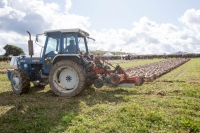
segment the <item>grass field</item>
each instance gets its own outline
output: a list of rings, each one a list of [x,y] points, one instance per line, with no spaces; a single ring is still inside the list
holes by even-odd
[[[13,94],[11,87],[6,74],[2,74],[0,77],[0,132],[3,133],[11,132],[15,133],[30,132],[39,132],[37,133],[48,132],[52,133],[57,132],[86,132],[84,133],[93,132],[122,132],[126,133],[131,132],[163,132],[170,133],[179,132],[183,133],[196,132],[200,132],[200,58],[192,59],[188,62],[165,75],[152,82],[144,83],[142,86],[128,89],[122,88],[112,88],[104,87],[100,89],[97,89],[93,87],[84,89],[78,96],[69,99],[62,97],[57,97],[50,89],[47,85],[45,89],[35,88],[32,86],[29,94],[19,95]],[[143,60],[132,63],[123,63],[121,67],[130,67],[134,65],[138,65],[158,61],[160,60]]]

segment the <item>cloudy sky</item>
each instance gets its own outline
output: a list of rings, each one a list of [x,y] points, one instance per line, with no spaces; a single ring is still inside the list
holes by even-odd
[[[193,52],[200,53],[200,4],[199,0],[152,0],[154,1],[146,0],[79,0],[0,0],[0,54],[4,54],[6,52],[2,48],[7,44],[16,45],[24,49],[27,55],[27,47],[28,35],[26,31],[31,32],[33,40],[36,34],[41,33],[47,30],[66,28],[80,28],[90,33],[90,36],[97,40],[93,43],[89,44],[90,50],[98,50],[121,51],[140,54],[155,54],[172,53],[180,51],[187,52]],[[34,44],[36,57],[40,52],[40,47]]]

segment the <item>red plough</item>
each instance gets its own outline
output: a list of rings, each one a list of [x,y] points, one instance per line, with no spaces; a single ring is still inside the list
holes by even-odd
[[[143,77],[137,76],[133,76],[129,77],[122,68],[118,65],[115,67],[111,64],[104,60],[102,60],[102,63],[98,57],[95,57],[94,61],[95,65],[92,69],[95,74],[98,75],[98,80],[97,78],[94,82],[95,87],[97,88],[101,88],[104,84],[108,86],[119,87],[126,87],[131,88],[135,86],[139,86],[143,84]],[[112,70],[108,67],[111,66],[115,69]],[[103,65],[106,64],[108,65]]]

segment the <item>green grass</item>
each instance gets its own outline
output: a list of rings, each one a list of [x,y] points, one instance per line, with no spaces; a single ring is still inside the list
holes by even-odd
[[[97,89],[93,87],[84,89],[78,96],[69,99],[62,97],[57,97],[47,85],[44,89],[36,88],[32,86],[29,94],[19,95],[13,94],[11,87],[6,74],[0,75],[0,130],[2,133],[13,132],[48,132],[52,133],[57,132],[86,132],[84,133],[93,132],[125,132],[123,133],[132,132],[163,132],[167,133],[172,132],[172,133],[177,132],[185,133],[190,132],[200,132],[200,58],[196,59],[191,59],[190,61],[165,75],[152,82],[148,82],[139,87],[131,88],[110,88],[105,86],[101,89]],[[148,63],[152,60],[142,60],[141,63]],[[129,63],[133,66],[136,62]],[[125,66],[129,66],[127,63]]]
[[[5,74],[7,71],[7,69],[13,69],[17,67],[14,66],[9,66],[10,64],[10,62],[6,62],[2,61],[4,62],[0,61],[0,74]]]

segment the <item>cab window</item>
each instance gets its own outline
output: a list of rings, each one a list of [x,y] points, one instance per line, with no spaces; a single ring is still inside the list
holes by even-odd
[[[46,49],[45,54],[50,53],[54,53],[55,54],[59,52],[60,50],[60,44],[59,46],[60,42],[60,35],[58,34],[52,34],[54,35],[50,35],[48,36],[47,45]]]
[[[76,52],[76,46],[75,35],[71,34],[65,34],[63,38],[63,40],[64,52],[74,52],[72,53]]]
[[[84,38],[85,37],[79,36],[78,35],[78,40],[80,52],[85,53],[86,51],[85,43]]]

